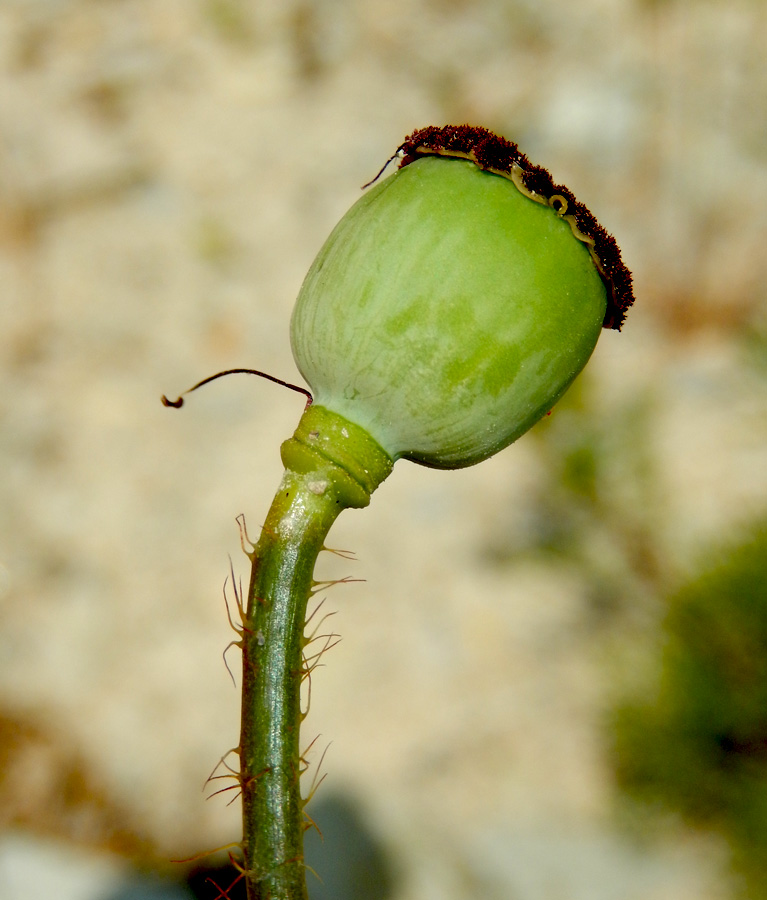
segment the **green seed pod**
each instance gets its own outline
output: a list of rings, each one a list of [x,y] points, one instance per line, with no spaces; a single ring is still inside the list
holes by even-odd
[[[301,288],[291,323],[292,349],[299,369],[313,391],[315,403],[365,429],[393,460],[403,457],[435,468],[457,468],[474,464],[510,444],[552,408],[589,359],[603,325],[619,327],[631,299],[629,275],[612,240],[566,189],[554,184],[545,171],[534,166],[513,145],[482,130],[463,127],[417,131],[399,150],[404,159],[398,172],[371,188],[344,216],[318,254]]]

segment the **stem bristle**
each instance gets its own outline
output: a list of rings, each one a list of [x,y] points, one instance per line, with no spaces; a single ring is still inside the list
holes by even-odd
[[[229,559],[230,565],[230,575],[225,580],[223,587],[223,592],[228,621],[232,629],[241,639],[245,633],[249,631],[247,627],[247,618],[244,605],[242,601],[243,594],[241,578],[237,581],[233,568],[232,560],[230,555]],[[235,602],[242,628],[236,626],[231,615],[226,590],[227,584],[231,575],[232,586],[235,598]]]
[[[237,687],[235,678],[229,665],[226,656],[227,653],[233,646],[242,649],[242,641],[237,641],[233,640],[227,645],[222,654],[223,661],[232,681],[234,687]]]
[[[346,584],[358,582],[362,583],[367,580],[363,578],[355,578],[350,576],[346,576],[342,578],[330,580],[311,580],[312,588],[309,595],[314,595],[339,584]]]
[[[331,548],[323,545],[320,551],[325,551],[341,557],[348,560],[355,561],[357,560],[356,552],[351,550],[347,550]]]
[[[248,559],[252,562],[255,555],[255,545],[248,536],[246,524],[245,515],[241,513],[235,519],[238,525],[240,537],[241,548]],[[246,541],[250,546],[250,551],[247,550],[245,545]]]

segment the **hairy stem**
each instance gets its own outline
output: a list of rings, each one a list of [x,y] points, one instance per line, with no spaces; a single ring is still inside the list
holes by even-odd
[[[300,702],[301,686],[306,671],[303,656],[306,607],[312,589],[314,565],[330,528],[343,508],[367,506],[370,493],[390,471],[392,462],[365,432],[320,407],[307,410],[294,437],[283,445],[282,454],[286,469],[252,557],[252,571],[242,635],[243,670],[242,717],[239,751],[243,810],[243,855],[249,900],[307,900],[303,847],[305,824],[300,786],[302,764],[299,737],[302,714]]]
[[[303,628],[315,562],[329,528],[342,508],[327,490],[321,497],[311,491],[312,476],[286,471],[255,551],[243,642],[243,687],[240,750],[243,806],[245,867],[249,883],[249,900],[272,898],[306,899],[305,876],[303,864],[303,824],[300,776],[299,724],[301,720],[300,693],[302,678]]]

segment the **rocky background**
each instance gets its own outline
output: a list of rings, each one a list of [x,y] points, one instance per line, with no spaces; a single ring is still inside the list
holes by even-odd
[[[389,0],[254,0],[1,0],[0,31],[0,896],[14,900],[51,896],[99,900],[107,883],[136,867],[165,875],[183,868],[166,863],[239,840],[239,807],[225,794],[205,802],[202,784],[221,755],[238,742],[238,697],[220,657],[230,639],[221,589],[230,567],[247,579],[234,516],[257,532],[281,473],[278,447],[299,420],[302,398],[255,378],[231,378],[196,394],[180,413],[159,403],[219,369],[247,365],[296,381],[288,340],[288,318],[303,275],[330,229],[406,134],[423,125],[471,122],[501,132],[567,184],[620,240],[639,298],[621,334],[605,333],[585,374],[555,413],[505,453],[471,470],[442,474],[401,462],[367,510],[345,513],[330,536],[358,560],[323,559],[326,576],[365,578],[327,593],[342,640],[316,674],[305,735],[327,775],[314,803],[338,797],[352,805],[390,863],[392,900],[694,900],[729,897],[726,843],[665,813],[650,826],[619,793],[610,759],[610,709],[637,670],[662,618],[664,595],[694,570],[701,553],[767,510],[767,66],[767,7],[755,0]]]

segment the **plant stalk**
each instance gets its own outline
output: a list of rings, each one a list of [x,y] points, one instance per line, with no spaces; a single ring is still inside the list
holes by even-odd
[[[243,674],[241,731],[239,748],[243,817],[243,864],[248,900],[307,900],[303,839],[307,821],[300,789],[300,775],[305,766],[300,749],[301,685],[309,669],[304,657],[306,608],[312,589],[314,567],[330,527],[343,509],[368,505],[370,493],[391,470],[392,461],[364,431],[320,407],[308,408],[293,438],[283,445],[282,454],[286,469],[252,556],[252,569],[242,633]]]

